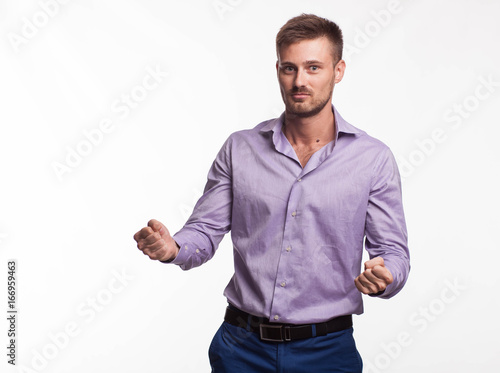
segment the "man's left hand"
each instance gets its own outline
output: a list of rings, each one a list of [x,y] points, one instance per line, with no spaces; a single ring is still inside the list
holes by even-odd
[[[359,275],[354,281],[357,288],[362,294],[376,294],[386,289],[389,284],[393,282],[393,277],[389,270],[385,267],[383,257],[376,257],[364,263],[365,268],[364,272]]]

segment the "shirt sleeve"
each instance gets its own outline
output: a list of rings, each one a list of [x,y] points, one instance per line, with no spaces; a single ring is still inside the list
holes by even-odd
[[[407,238],[407,232],[403,209],[400,177],[396,162],[391,151],[387,148],[380,155],[376,161],[372,181],[372,186],[369,197],[365,228],[365,247],[371,258],[381,256],[384,260],[385,265],[392,274],[394,281],[381,293],[375,295],[382,298],[390,298],[398,293],[406,282],[410,269],[410,262]]]
[[[184,271],[201,265],[213,257],[221,240],[231,227],[232,195],[231,156],[231,136],[224,144],[213,163],[208,174],[208,179],[202,196],[196,204],[192,214],[182,229],[173,236],[180,248],[177,257],[170,263],[179,265]]]

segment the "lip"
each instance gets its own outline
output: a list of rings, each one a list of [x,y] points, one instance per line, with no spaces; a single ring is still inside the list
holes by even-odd
[[[307,94],[308,93],[296,93],[291,95],[293,96],[291,97],[298,99],[303,99],[311,95]]]

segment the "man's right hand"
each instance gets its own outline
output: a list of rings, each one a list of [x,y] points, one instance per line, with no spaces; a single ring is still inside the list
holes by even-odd
[[[144,254],[149,256],[149,258],[153,260],[168,261],[173,260],[177,255],[180,248],[170,235],[168,229],[160,222],[154,219],[153,219],[148,222],[148,226],[143,228],[134,235],[134,238],[137,242],[137,246]]]

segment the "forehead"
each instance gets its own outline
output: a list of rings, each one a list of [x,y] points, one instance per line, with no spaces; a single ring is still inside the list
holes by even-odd
[[[333,45],[327,37],[319,37],[321,38],[303,40],[286,46],[282,46],[279,51],[279,61],[287,61],[295,63],[301,63],[307,61],[314,60],[324,62],[326,63],[333,62]]]

